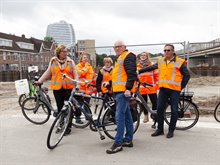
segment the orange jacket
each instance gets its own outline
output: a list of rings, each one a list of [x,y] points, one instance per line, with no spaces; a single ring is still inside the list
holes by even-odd
[[[124,51],[118,58],[116,64],[115,62],[115,67],[113,69],[112,78],[112,82],[113,92],[124,92],[126,90],[127,74],[124,67],[124,61],[127,56],[130,52],[128,51]],[[133,92],[134,93],[136,89],[135,88],[135,84],[131,90],[131,92]]]
[[[70,59],[68,59],[67,64],[63,70],[61,70],[58,62],[53,58],[52,58],[50,62],[51,64],[50,71],[52,75],[51,82],[50,86],[52,90],[58,90],[62,88],[66,89],[70,89],[74,88],[74,86],[72,82],[67,77],[64,81],[62,78],[62,74],[61,73],[65,74],[73,79],[74,79],[73,69],[73,61]]]
[[[176,57],[176,61],[171,61],[171,62],[167,64],[164,58],[159,58],[158,60],[159,78],[159,88],[163,87],[166,88],[171,89],[177,91],[181,91],[181,84],[183,77],[182,79],[182,75],[180,71],[180,68],[184,62],[184,60],[178,57]]]
[[[87,63],[84,65],[81,61],[80,63],[76,65],[76,70],[78,74],[79,78],[79,80],[83,82],[87,81],[92,82],[92,80],[94,76],[94,72],[92,66],[88,63]],[[87,94],[90,93],[88,87],[87,89],[87,84],[80,84],[80,91],[86,93],[86,91],[88,91]]]
[[[146,82],[145,83],[153,85],[153,87],[147,87],[147,88],[142,85],[141,84],[139,90],[142,95],[150,94],[154,94],[157,93],[158,85],[158,71],[157,69],[155,70],[150,72],[146,72],[139,75],[139,79],[141,83],[142,83]],[[142,69],[142,65],[141,67],[140,63],[137,64],[137,68],[138,70]],[[152,65],[152,62],[150,62],[149,66]]]
[[[108,91],[108,89],[102,85],[104,84],[102,83],[109,82],[112,80],[112,71],[114,70],[111,70],[111,72],[106,71],[102,68],[100,71],[103,76],[103,78],[101,86],[102,93],[107,93]]]

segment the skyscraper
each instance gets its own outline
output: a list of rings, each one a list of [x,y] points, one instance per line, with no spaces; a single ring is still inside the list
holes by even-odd
[[[48,25],[47,30],[46,36],[49,37],[53,37],[53,39],[54,39],[56,43],[61,44],[67,45],[66,46],[75,44],[75,34],[72,24],[67,23],[67,22],[62,20],[62,21],[56,23],[50,24]]]

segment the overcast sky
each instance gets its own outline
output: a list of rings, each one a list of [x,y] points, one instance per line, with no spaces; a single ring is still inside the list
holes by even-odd
[[[220,0],[0,0],[0,32],[9,33],[17,35],[25,34],[28,37],[33,37],[41,39],[45,37],[48,24],[64,20],[72,24],[75,30],[76,39],[96,39],[96,46],[113,45],[114,41],[120,39],[124,40],[127,44],[137,44],[188,41],[194,42],[205,41],[209,41],[220,37]]]

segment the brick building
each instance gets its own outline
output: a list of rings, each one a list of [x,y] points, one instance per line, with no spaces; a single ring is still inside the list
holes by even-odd
[[[50,59],[53,55],[54,50],[55,48],[55,44],[51,42],[48,42],[41,40],[33,38],[25,38],[24,34],[21,37],[9,34],[1,33],[0,34],[0,81],[13,81],[18,79],[25,78],[27,77],[27,73],[28,67],[33,65],[38,66],[39,70],[40,74],[41,73],[46,70],[49,63]]]

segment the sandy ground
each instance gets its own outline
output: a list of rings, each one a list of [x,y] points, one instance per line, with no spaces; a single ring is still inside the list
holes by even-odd
[[[217,104],[220,100],[220,77],[202,77],[198,78],[191,78],[191,79],[188,85],[188,89],[185,91],[194,92],[194,95],[193,100],[198,106],[200,111],[207,111],[212,112]],[[16,93],[14,82],[0,82],[0,112],[11,110],[15,111],[16,110],[20,110],[20,108],[18,104],[18,97]],[[53,103],[54,103],[53,99],[54,101],[53,95],[51,90],[48,92],[52,99]],[[48,82],[44,84],[45,86],[49,87],[49,82]]]

